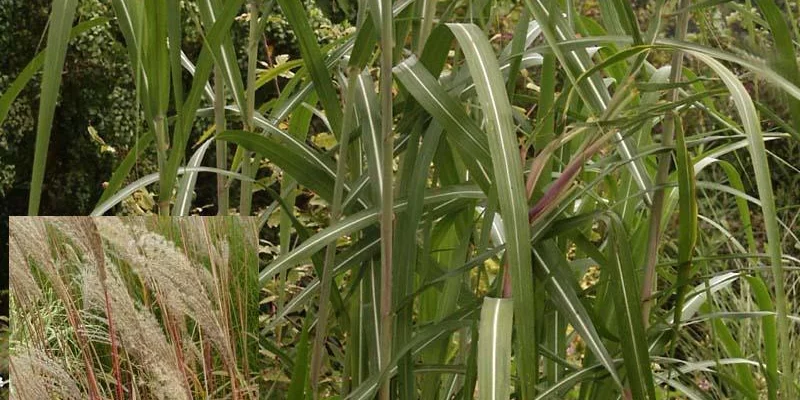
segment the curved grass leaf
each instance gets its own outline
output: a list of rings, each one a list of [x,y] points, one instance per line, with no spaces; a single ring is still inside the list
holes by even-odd
[[[159,181],[159,173],[154,173],[145,176],[133,182],[111,196],[103,202],[99,203],[91,213],[90,216],[102,216],[109,210],[131,195],[138,190]],[[221,170],[216,168],[204,167],[197,167],[193,168],[187,167],[178,168],[177,175],[189,172],[206,172],[220,174],[241,180],[253,179],[240,174],[226,170]]]
[[[450,142],[460,153],[472,176],[481,187],[487,190],[492,180],[488,171],[492,170],[492,164],[487,138],[480,128],[466,113],[461,105],[451,96],[445,90],[427,70],[412,56],[394,67],[394,73],[397,78],[420,104],[427,111],[445,128]]]
[[[40,102],[37,123],[37,128],[35,148],[28,206],[28,215],[38,215],[52,125],[62,77],[62,69],[64,64],[71,27],[77,5],[77,0],[61,0],[53,3],[49,21],[48,35],[44,58],[44,67],[42,80]]]
[[[379,239],[375,239],[363,245],[359,243],[349,248],[347,254],[340,254],[337,258],[336,264],[333,270],[335,276],[353,268],[359,264],[366,261],[374,256],[379,248]],[[303,307],[315,297],[319,291],[320,287],[320,283],[319,279],[315,278],[297,294],[278,312],[264,329],[268,331],[273,329],[285,319],[290,314],[297,311]]]
[[[632,395],[636,399],[656,399],[655,391],[647,347],[647,340],[641,316],[641,302],[638,295],[639,291],[639,285],[636,281],[637,272],[630,255],[628,245],[628,238],[621,221],[613,214],[610,219],[611,227],[611,246],[609,246],[610,272],[616,319],[619,325],[624,362]]]
[[[335,135],[339,137],[342,119],[342,110],[329,72],[324,62],[322,54],[317,42],[316,36],[311,28],[308,17],[303,9],[302,3],[294,0],[277,0],[298,41],[302,57],[305,62],[313,81],[321,103]]]
[[[536,390],[538,363],[536,356],[537,349],[534,310],[535,300],[530,245],[530,233],[519,149],[512,118],[512,111],[494,52],[485,35],[475,24],[447,24],[462,47],[485,116],[489,146],[493,161],[493,174],[498,196],[500,214],[503,218],[506,238],[506,253],[512,279],[511,284],[514,301],[514,314],[527,317],[514,320],[519,345],[516,355],[522,398],[534,397]]]
[[[198,171],[185,172],[181,180],[176,195],[175,206],[173,210],[173,216],[186,216],[191,208],[192,196],[197,178]],[[199,167],[208,148],[213,141],[209,139],[195,151],[186,166],[190,168],[194,168]]]
[[[380,145],[382,144],[380,133],[380,112],[377,97],[374,91],[374,83],[366,70],[358,75],[356,86],[356,108],[362,128],[362,134],[364,149],[367,161],[367,168],[370,179],[370,183],[372,195],[372,200],[374,204],[379,204],[383,191],[383,179],[380,169],[383,157]]]
[[[505,298],[494,298],[486,296],[483,301],[479,325],[478,352],[478,382],[479,400],[507,400],[510,396],[511,376],[510,378],[512,324],[513,320],[513,300]]]
[[[295,140],[288,144],[272,136],[266,137],[248,131],[227,131],[215,136],[220,140],[235,143],[249,150],[254,151],[269,159],[284,170],[298,182],[312,190],[328,201],[332,201],[335,178],[335,174],[331,166],[326,164],[320,165],[321,159],[317,156],[310,160],[307,154],[313,150],[307,149],[305,144],[299,144],[305,148],[300,149],[296,146],[290,146],[300,142]]]
[[[741,119],[744,130],[748,137],[749,144],[748,148],[750,153],[763,216],[767,239],[766,249],[770,257],[772,275],[775,282],[774,291],[777,320],[778,346],[778,354],[781,354],[782,384],[782,395],[792,399],[795,389],[793,381],[792,364],[790,355],[792,346],[790,340],[787,313],[787,304],[784,286],[779,283],[784,282],[784,273],[781,261],[781,240],[769,166],[765,148],[763,135],[755,106],[747,91],[737,76],[718,61],[704,54],[693,52],[691,54],[714,70],[731,92],[734,103]],[[774,374],[775,370],[769,373]]]

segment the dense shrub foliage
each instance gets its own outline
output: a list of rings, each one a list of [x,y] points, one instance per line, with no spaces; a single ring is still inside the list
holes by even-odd
[[[94,28],[72,41],[65,65],[64,78],[54,128],[47,182],[49,196],[44,199],[46,209],[49,214],[85,214],[90,211],[102,190],[102,182],[107,179],[112,169],[135,141],[139,125],[138,109],[125,46],[118,41],[119,33],[114,25],[108,23]],[[12,106],[7,119],[2,126],[2,179],[0,188],[12,213],[19,214],[24,208],[31,168],[38,103],[39,77],[35,78]],[[0,44],[5,54],[0,64],[0,91],[9,84],[43,46],[42,37],[49,13],[50,0],[23,1],[13,0],[0,3]],[[103,1],[84,1],[78,9],[78,21],[99,17],[114,17],[109,4]],[[87,130],[91,125],[102,138],[116,149],[116,153],[101,152],[99,144],[92,140]],[[141,169],[148,170],[149,163],[144,162]]]

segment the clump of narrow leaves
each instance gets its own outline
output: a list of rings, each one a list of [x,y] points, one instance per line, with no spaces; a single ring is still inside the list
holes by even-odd
[[[708,13],[725,11],[728,3],[655,0],[644,12],[621,0],[598,2],[589,18],[572,1],[526,0],[500,8],[487,1],[368,0],[335,2],[352,16],[356,31],[342,39],[320,47],[301,2],[215,1],[197,3],[206,44],[195,61],[181,55],[178,2],[113,0],[149,128],[141,144],[157,148],[159,172],[122,187],[139,153],[126,156],[93,214],[103,215],[137,190],[157,182],[159,213],[187,215],[198,174],[216,174],[219,212],[259,213],[261,226],[280,212],[275,255],[259,272],[259,284],[267,296],[259,343],[270,360],[265,394],[293,398],[463,398],[500,399],[579,398],[795,398],[798,392],[798,267],[796,221],[777,209],[769,168],[779,161],[766,148],[798,138],[800,93],[797,62],[798,11],[786,2],[756,1],[748,12],[750,28],[772,30],[771,54],[749,54],[715,46],[698,27]],[[293,28],[303,61],[260,75],[256,68],[265,15],[279,9]],[[47,49],[43,96],[56,97],[58,68],[75,0],[56,4]],[[327,226],[306,226],[294,211],[299,189],[327,208]],[[246,11],[249,23],[246,72],[239,70],[229,32],[235,16]],[[791,104],[787,112],[769,109],[742,81],[769,85]],[[191,128],[199,114],[214,118],[214,133],[187,154]],[[45,151],[52,105],[43,100],[38,150]],[[255,91],[268,82],[281,88],[277,97],[257,105]],[[337,143],[327,151],[310,144],[311,134],[331,134]],[[253,211],[251,198],[257,190],[269,192],[275,203]],[[267,187],[258,177],[264,160],[281,184]],[[514,24],[498,23],[500,10],[514,9]],[[210,145],[216,146],[216,166],[203,166]],[[237,208],[228,202],[234,181],[240,181]],[[31,213],[36,213],[38,181],[33,182]],[[213,346],[228,344],[207,326]]]

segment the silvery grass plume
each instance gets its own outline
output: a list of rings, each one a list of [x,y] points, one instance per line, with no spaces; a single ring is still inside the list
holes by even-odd
[[[69,325],[74,333],[85,373],[86,383],[91,398],[100,398],[100,392],[94,366],[95,361],[91,357],[92,351],[91,344],[86,335],[86,330],[80,314],[68,286],[66,269],[69,262],[63,255],[64,248],[50,229],[51,224],[58,222],[58,218],[50,217],[11,217],[9,221],[9,241],[17,246],[20,254],[16,256],[16,261],[32,260],[38,270],[42,272],[64,307]],[[10,274],[25,273],[30,273],[30,264],[18,262],[9,266],[14,269]],[[46,346],[43,335],[39,332],[41,345]],[[26,268],[28,272],[21,272]]]
[[[47,235],[46,221],[50,218],[18,217],[9,218],[9,245],[17,247],[19,255],[15,261],[33,260],[36,266],[46,274],[56,293],[62,301],[71,303],[67,288],[61,278],[59,260],[53,258],[50,240]],[[20,276],[25,273],[21,268],[14,268],[15,273],[19,272]],[[14,266],[22,267],[22,263]]]
[[[9,281],[11,290],[19,306],[24,309],[29,310],[35,307],[36,302],[42,298],[42,293],[32,274],[26,256],[20,246],[18,238],[12,236],[9,241]]]
[[[10,358],[10,379],[12,383],[10,399],[28,400],[49,399],[78,400],[83,398],[77,383],[60,362],[36,348],[26,347],[16,349],[15,353]]]
[[[101,235],[113,249],[116,255],[130,265],[133,271],[138,274],[155,293],[173,316],[189,316],[198,323],[203,333],[219,351],[229,369],[235,363],[230,339],[220,320],[216,305],[208,294],[215,287],[210,272],[203,268],[193,265],[183,252],[161,235],[149,231],[142,227],[133,224],[127,225],[119,218],[97,218],[96,222]]]
[[[167,399],[190,398],[186,383],[174,351],[167,340],[158,322],[149,310],[138,307],[129,294],[114,264],[108,263],[107,285],[113,311],[113,321],[122,344],[122,348],[132,357],[138,367],[142,369],[146,378],[144,382],[148,388],[158,399]],[[96,269],[86,266],[82,268],[83,292],[87,307],[105,312],[105,299]]]

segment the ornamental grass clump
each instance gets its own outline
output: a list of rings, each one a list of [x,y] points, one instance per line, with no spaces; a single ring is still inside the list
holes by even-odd
[[[187,392],[215,397],[263,397],[373,399],[518,399],[797,398],[800,372],[797,196],[776,196],[778,186],[795,187],[776,176],[777,166],[796,173],[798,168],[772,151],[800,144],[800,10],[795,2],[759,0],[745,2],[705,1],[411,0],[317,1],[332,17],[345,18],[355,28],[336,40],[320,42],[310,21],[312,13],[301,1],[209,0],[185,11],[178,1],[111,0],[120,43],[127,51],[145,128],[136,147],[121,159],[91,214],[122,213],[121,203],[138,196],[163,218],[95,220],[107,262],[101,262],[91,227],[59,228],[60,220],[13,221],[14,268],[30,268],[30,276],[19,275],[18,341],[39,348],[55,347],[82,392],[95,399],[132,388],[131,370],[148,375],[125,348],[127,328],[114,323],[116,275],[138,311],[150,313],[160,326]],[[55,1],[46,46],[29,212],[37,214],[61,69],[77,0]],[[265,27],[275,11],[286,16],[301,57],[274,64]],[[215,212],[259,216],[247,230],[166,217]],[[180,27],[188,13],[205,40],[197,54],[184,54]],[[77,278],[83,268],[92,268],[101,287],[88,314]],[[265,241],[251,246],[268,255],[262,265],[246,263],[238,238],[245,230]],[[141,176],[135,167],[147,149],[155,152],[156,173]],[[745,41],[719,30],[721,21],[739,22]],[[246,21],[246,46],[234,47],[235,22]],[[195,201],[199,188],[217,188],[213,201]],[[237,262],[255,266],[257,276],[241,276]],[[43,315],[32,315],[23,303],[47,306]],[[48,328],[70,339],[51,344]]]
[[[257,348],[253,330],[257,325],[257,292],[249,290],[256,287],[258,258],[253,220],[236,217],[222,217],[210,220],[191,219],[135,219],[72,217],[55,218],[11,217],[10,242],[12,287],[11,338],[11,368],[12,396],[22,399],[59,398],[115,398],[189,399],[208,396],[247,399],[258,399],[258,360],[245,354]],[[32,380],[40,380],[38,384],[27,385]]]

